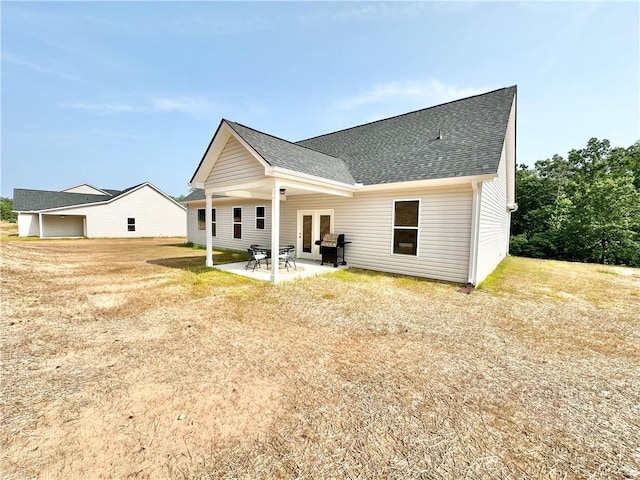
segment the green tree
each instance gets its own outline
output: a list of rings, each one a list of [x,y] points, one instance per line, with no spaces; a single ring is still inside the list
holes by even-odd
[[[630,176],[622,176],[600,175],[591,182],[582,186],[575,196],[575,208],[571,216],[566,229],[567,252],[570,258],[576,260],[603,263],[626,263],[636,265],[640,265],[640,193],[635,187]]]
[[[514,214],[511,247],[512,254],[544,258],[550,258],[607,263],[617,263],[640,265],[640,141],[628,148],[612,148],[609,141],[591,138],[584,149],[572,149],[566,159],[556,154],[550,159],[537,161],[533,169],[521,165],[516,173],[516,194],[520,209]]]
[[[11,198],[0,197],[0,217],[2,221],[16,222],[17,216],[13,211],[12,213],[13,207],[13,202]]]

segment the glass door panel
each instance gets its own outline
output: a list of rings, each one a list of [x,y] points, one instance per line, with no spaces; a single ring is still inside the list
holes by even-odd
[[[302,251],[306,253],[311,253],[313,245],[313,234],[312,230],[313,224],[313,215],[302,215]]]
[[[320,234],[318,240],[322,240],[326,234],[331,233],[331,215],[320,215]]]
[[[317,240],[321,240],[326,233],[333,233],[333,220],[334,212],[331,208],[322,210],[298,210],[297,215],[297,254],[299,258],[304,258],[314,260],[318,260],[321,258],[319,245],[314,244]]]

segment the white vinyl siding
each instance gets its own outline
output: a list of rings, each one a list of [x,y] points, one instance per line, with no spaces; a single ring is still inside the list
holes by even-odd
[[[213,237],[213,247],[237,250],[244,250],[252,244],[270,245],[271,239],[271,208],[270,204],[265,205],[261,199],[260,203],[250,200],[228,199],[214,199],[213,205],[216,212],[216,225],[217,235]],[[205,201],[189,203],[188,208],[188,228],[187,241],[204,247],[206,238],[205,230],[198,230],[197,210],[204,208]],[[242,239],[233,239],[233,207],[242,207]],[[265,230],[260,230],[248,227],[255,224],[255,206],[265,206]]]
[[[20,237],[35,236],[39,236],[39,218],[38,214],[26,213],[18,213],[18,234]]]
[[[334,209],[334,233],[344,233],[347,241],[352,241],[345,249],[346,262],[351,266],[380,271],[459,282],[466,282],[468,274],[472,194],[471,185],[436,188],[425,190],[412,190],[358,194],[352,198],[318,195],[291,196],[281,204],[281,244],[295,244],[297,236],[296,210]],[[420,223],[418,256],[392,254],[391,248],[393,236],[393,201],[400,198],[420,199]]]
[[[482,183],[478,241],[476,284],[482,282],[495,268],[508,253],[508,235],[510,223],[510,215],[506,207],[506,176],[505,159],[503,154],[498,171],[498,177],[492,181]]]
[[[80,215],[86,217],[86,236],[95,238],[140,237],[162,237],[179,236],[184,237],[186,233],[185,216],[185,210],[180,205],[166,197],[150,186],[147,185],[122,195],[109,203],[69,208],[57,211],[56,215]],[[135,232],[128,230],[128,218],[135,218]],[[46,224],[44,233],[47,234]]]
[[[334,209],[334,233],[344,233],[347,241],[353,242],[345,248],[346,261],[350,266],[379,271],[458,282],[466,282],[468,275],[472,196],[471,185],[464,185],[423,190],[410,190],[357,194],[352,198],[317,194],[292,196],[281,202],[280,245],[297,243],[297,210]],[[267,204],[265,210],[265,230],[243,228],[243,239],[233,239],[233,223],[232,210],[234,206],[243,206],[243,223],[247,225],[255,224],[255,207],[265,204],[254,200],[243,201],[236,199],[214,199],[214,205],[217,210],[218,236],[213,239],[213,247],[243,250],[252,244],[271,244],[271,204]],[[419,256],[392,254],[394,199],[420,199]],[[205,207],[203,202],[189,205],[189,241],[201,245],[205,244],[205,232],[197,230],[197,209]]]
[[[43,237],[84,237],[84,217],[75,215],[52,215],[44,214],[42,217],[42,224],[44,233]]]
[[[105,195],[105,192],[97,189],[86,184],[82,184],[77,186],[68,188],[64,190],[60,190],[63,192],[72,193],[79,193],[99,195]]]
[[[250,153],[245,147],[238,142],[235,138],[231,137],[226,144],[208,177],[205,183],[205,188],[211,188],[215,186],[225,185],[249,182],[256,180],[262,180],[264,177],[264,168]]]

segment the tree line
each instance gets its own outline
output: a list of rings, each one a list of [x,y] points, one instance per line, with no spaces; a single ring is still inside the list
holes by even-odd
[[[516,195],[519,208],[512,216],[510,251],[512,255],[573,261],[640,266],[640,140],[627,148],[618,147],[612,148],[609,141],[591,138],[584,149],[572,149],[565,158],[556,154],[550,159],[537,161],[532,169],[524,164],[518,166],[516,173]]]
[[[12,212],[13,208],[13,202],[11,198],[0,197],[0,217],[2,221],[12,222],[16,222],[17,218],[17,213]]]

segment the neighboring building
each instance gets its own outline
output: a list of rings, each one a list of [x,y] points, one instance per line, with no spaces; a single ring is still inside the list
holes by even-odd
[[[349,265],[367,269],[474,284],[481,282],[508,253],[511,212],[518,208],[514,201],[516,142],[516,86],[479,95],[293,143],[227,120],[222,120],[190,182],[195,191],[184,201],[188,208],[188,241],[207,246],[207,265],[212,266],[212,246],[242,250],[255,243],[277,246],[285,244],[296,244],[298,258],[319,259],[316,243],[327,232],[344,233],[349,243],[345,252]],[[272,282],[279,282],[278,269],[272,269]]]
[[[169,237],[186,235],[186,208],[148,182],[121,191],[117,190],[99,189],[87,184],[83,184],[60,191],[14,189],[13,208],[18,215],[18,224],[19,236],[58,237]]]

